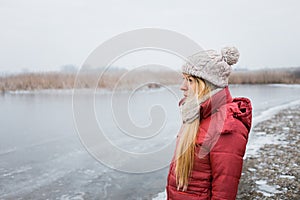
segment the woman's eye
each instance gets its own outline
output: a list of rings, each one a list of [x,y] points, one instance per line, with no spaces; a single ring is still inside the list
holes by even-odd
[[[188,79],[190,83],[191,81],[192,83],[192,79]]]

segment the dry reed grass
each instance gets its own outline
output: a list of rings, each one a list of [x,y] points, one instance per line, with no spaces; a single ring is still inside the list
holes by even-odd
[[[300,68],[295,68],[297,69],[288,70],[284,70],[280,69],[280,70],[271,69],[267,70],[247,71],[236,71],[231,74],[229,81],[229,83],[234,84],[272,84],[276,83],[289,84],[300,84]]]
[[[164,71],[157,71],[145,70],[141,70],[128,71],[124,70],[109,71],[102,74],[104,75],[99,79],[98,74],[102,73],[89,72],[81,73],[75,86],[77,88],[94,88],[97,81],[97,88],[103,88],[112,89],[116,87],[118,89],[132,89],[138,86],[145,84],[145,87],[153,88],[154,87],[159,87],[159,84],[170,85],[181,84],[181,79],[180,72],[162,70]],[[76,73],[68,73],[51,72],[47,73],[30,73],[6,76],[4,77],[0,77],[0,91],[4,92],[6,91],[29,90],[56,89],[73,89],[76,77]],[[230,77],[229,83],[233,84],[262,84],[277,83],[296,84],[300,84],[300,68],[296,68],[291,70],[268,70],[246,71],[234,71]]]
[[[97,87],[100,88],[112,89],[116,87],[116,89],[132,89],[138,86],[150,82],[145,86],[152,87],[160,87],[152,82],[167,85],[179,84],[180,80],[180,73],[173,71],[154,72],[154,71],[143,70],[141,71],[137,71],[126,73],[129,71],[120,71],[106,72],[99,78],[100,73],[91,72],[81,73],[77,78],[76,85],[75,83],[76,77],[76,73],[56,73],[52,72],[46,73],[30,73],[6,76],[7,77],[0,77],[0,92],[10,91],[27,90],[59,89],[87,88],[94,88],[96,83]]]

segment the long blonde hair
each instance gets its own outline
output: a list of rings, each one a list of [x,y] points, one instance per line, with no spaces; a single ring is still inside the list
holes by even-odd
[[[175,170],[177,189],[179,190],[181,187],[184,192],[187,188],[188,184],[188,179],[192,170],[194,162],[194,153],[195,141],[196,137],[199,127],[199,120],[198,118],[191,123],[183,124],[180,135],[179,136],[179,140],[177,144],[175,156],[176,162]],[[196,81],[196,85],[195,92],[198,99],[209,93],[212,89],[210,84],[199,78],[193,77]]]

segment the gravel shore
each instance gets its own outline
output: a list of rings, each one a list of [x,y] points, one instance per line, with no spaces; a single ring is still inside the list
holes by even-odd
[[[269,144],[265,144],[255,155],[247,157],[244,161],[242,177],[241,177],[237,199],[249,200],[256,199],[290,199],[300,199],[300,153],[299,149],[300,143],[300,107],[299,105],[281,111],[270,119],[257,124],[253,129],[251,134],[255,134],[262,139],[273,140]]]

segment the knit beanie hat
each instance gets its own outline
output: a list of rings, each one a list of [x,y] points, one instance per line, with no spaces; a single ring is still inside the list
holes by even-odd
[[[232,70],[231,65],[237,63],[239,56],[239,51],[234,47],[225,47],[221,50],[221,54],[214,50],[209,50],[201,51],[188,57],[188,62],[182,66],[182,72],[187,74],[201,78],[209,82],[218,87],[224,87],[228,86],[228,79],[230,74]]]

